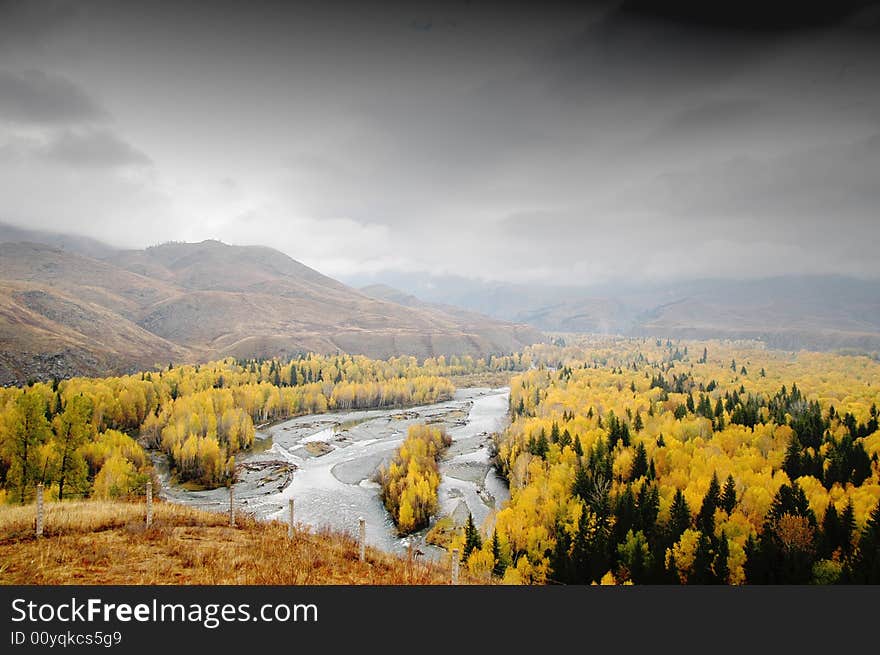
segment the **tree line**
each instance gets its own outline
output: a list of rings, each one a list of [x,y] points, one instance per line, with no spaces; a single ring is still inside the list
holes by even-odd
[[[75,378],[34,383],[26,386],[0,388],[0,501],[27,503],[40,482],[49,490],[50,497],[124,496],[140,491],[153,470],[145,449],[159,449],[166,455],[176,479],[213,487],[230,482],[235,473],[235,455],[252,447],[257,425],[299,415],[329,411],[427,404],[450,399],[455,390],[449,376],[476,372],[520,369],[531,365],[527,355],[491,355],[487,358],[439,357],[419,361],[409,356],[376,361],[362,356],[304,353],[286,361],[275,359],[227,359],[201,364],[168,366],[131,375],[102,378]]]

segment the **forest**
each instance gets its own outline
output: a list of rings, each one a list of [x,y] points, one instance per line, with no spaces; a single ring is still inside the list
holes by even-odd
[[[527,355],[510,356],[430,358],[420,362],[409,356],[376,361],[362,356],[304,354],[288,361],[227,359],[199,365],[180,365],[131,375],[106,378],[76,378],[0,389],[0,502],[29,503],[39,482],[46,486],[49,498],[115,498],[141,493],[152,472],[150,449],[160,450],[167,457],[176,480],[209,487],[227,484],[235,475],[235,455],[252,447],[256,426],[303,414],[342,410],[428,404],[451,398],[455,388],[449,377],[477,372],[523,369],[531,366]]]
[[[181,365],[110,378],[76,378],[0,389],[0,503],[31,503],[37,483],[45,486],[50,500],[127,497],[142,494],[155,457],[166,457],[177,481],[209,487],[233,482],[236,456],[252,447],[257,427],[298,415],[328,411],[427,404],[451,398],[455,388],[450,377],[488,371],[510,373],[509,425],[494,438],[494,464],[510,486],[511,498],[481,526],[467,525],[441,538],[444,546],[458,549],[470,575],[518,584],[801,584],[880,583],[880,362],[864,356],[769,350],[754,342],[687,342],[667,340],[582,337],[533,346],[514,356],[375,360],[359,356],[302,354],[290,360],[225,360],[197,365]],[[437,507],[438,463],[449,437],[426,426],[414,426],[391,462],[379,474],[381,497],[402,535],[428,526]]]
[[[381,490],[381,497],[401,535],[410,533],[427,526],[437,509],[440,477],[437,461],[453,441],[445,431],[422,424],[410,426],[406,438],[387,465],[381,467],[377,475]]]
[[[880,400],[880,364],[866,357],[768,351],[751,343],[684,343],[658,340],[586,339],[573,346],[543,346],[532,349],[535,368],[512,378],[510,400],[511,425],[497,437],[496,466],[510,482],[512,501],[498,512],[478,548],[471,548],[466,563],[475,574],[490,568],[510,583],[619,584],[814,584],[880,582],[880,437],[877,405]]]

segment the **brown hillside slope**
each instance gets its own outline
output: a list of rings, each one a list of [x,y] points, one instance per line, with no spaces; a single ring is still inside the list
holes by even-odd
[[[0,282],[0,384],[9,384],[35,378],[65,377],[79,371],[96,374],[112,371],[127,371],[148,368],[174,360],[189,359],[191,352],[145,330],[126,318],[100,305],[70,296],[52,287],[23,282]]]
[[[180,291],[172,285],[124,270],[110,263],[42,244],[5,242],[0,244],[0,281],[22,282],[55,289],[78,300],[100,305],[128,318],[136,320],[144,307],[176,295]]]
[[[98,260],[48,246],[28,243],[0,243],[0,284],[7,290],[0,294],[0,383],[20,382],[29,377],[63,377],[75,374],[102,375],[167,361],[200,360],[230,355],[238,357],[282,357],[309,350],[327,353],[342,351],[382,358],[397,355],[427,356],[511,352],[542,339],[538,330],[444,307],[425,305],[406,307],[389,301],[368,297],[270,248],[230,246],[213,240],[196,244],[168,244],[139,251],[117,251],[108,259]],[[58,364],[46,371],[47,360]]]

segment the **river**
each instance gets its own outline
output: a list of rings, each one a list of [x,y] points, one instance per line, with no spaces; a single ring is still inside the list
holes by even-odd
[[[234,489],[237,506],[259,518],[287,520],[288,499],[295,499],[295,522],[315,528],[325,527],[355,534],[359,517],[366,519],[366,543],[390,552],[404,552],[410,540],[428,556],[436,556],[439,551],[424,544],[424,530],[408,538],[398,538],[395,526],[379,497],[379,485],[372,480],[379,466],[386,462],[403,440],[410,425],[423,422],[445,428],[454,441],[440,462],[441,482],[439,491],[440,515],[452,515],[461,523],[470,511],[477,525],[482,525],[494,509],[510,498],[507,485],[489,464],[491,434],[503,428],[507,419],[509,389],[468,388],[456,390],[453,400],[414,408],[353,411],[301,416],[258,431],[253,451],[239,455],[239,478]],[[159,470],[165,499],[219,511],[229,507],[226,488],[194,492],[169,482],[167,471]]]

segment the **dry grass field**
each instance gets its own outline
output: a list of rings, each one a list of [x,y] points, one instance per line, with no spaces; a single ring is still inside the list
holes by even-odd
[[[359,562],[357,541],[349,535],[311,531],[300,525],[289,540],[286,523],[260,522],[246,516],[236,516],[236,528],[228,526],[228,515],[202,511],[169,503],[155,502],[153,526],[146,528],[144,503],[84,501],[47,504],[43,538],[34,537],[35,506],[0,507],[0,584],[62,585],[67,584],[238,584],[296,585],[321,584],[420,585],[449,584],[449,566],[418,560],[414,563],[368,547],[365,562]],[[473,582],[462,567],[461,583]]]

